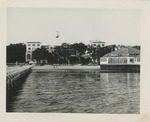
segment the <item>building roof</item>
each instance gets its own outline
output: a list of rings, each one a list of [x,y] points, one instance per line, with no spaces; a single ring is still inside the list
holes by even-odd
[[[26,42],[29,43],[42,43],[40,42]]]
[[[125,57],[136,56],[140,55],[140,50],[130,47],[122,47],[121,49],[114,51],[103,56],[106,57],[119,57],[117,56],[121,57]]]
[[[90,43],[106,43],[99,40],[91,40]]]

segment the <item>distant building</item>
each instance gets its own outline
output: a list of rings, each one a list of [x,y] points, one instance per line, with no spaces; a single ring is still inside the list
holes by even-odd
[[[89,42],[89,46],[93,48],[101,47],[105,47],[105,42],[104,42],[97,40],[92,40]]]
[[[62,43],[62,47],[65,48],[69,48],[70,44],[68,43]]]
[[[27,42],[26,47],[26,62],[29,61],[33,60],[32,59],[32,52],[38,48],[41,48],[41,44],[42,46],[41,42]]]
[[[106,70],[115,71],[119,70],[120,71],[135,71],[139,72],[140,70],[140,51],[137,49],[130,47],[123,47],[117,50],[107,54],[100,58],[100,62],[101,70]]]
[[[41,45],[44,47],[48,50],[49,54],[50,53],[54,51],[54,46],[50,45]]]

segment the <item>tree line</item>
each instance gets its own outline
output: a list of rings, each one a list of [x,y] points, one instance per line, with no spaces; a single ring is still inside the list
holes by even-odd
[[[42,60],[46,60],[48,64],[68,64],[80,64],[99,63],[99,59],[106,54],[111,52],[114,51],[117,46],[115,45],[110,45],[103,47],[97,46],[99,47],[94,48],[88,45],[86,45],[83,43],[76,43],[72,44],[62,43],[63,44],[59,46],[55,46],[54,50],[50,52],[43,46],[40,48],[38,48],[32,52],[32,58],[36,60],[38,62],[36,63],[41,63]],[[26,62],[25,59],[26,53],[26,45],[23,43],[19,43],[17,44],[12,44],[8,45],[6,49],[7,49],[6,58],[7,63],[15,63],[17,62],[22,63]],[[140,46],[132,46],[135,48],[140,49]]]
[[[46,61],[50,64],[83,64],[95,63],[95,64],[99,62],[99,58],[110,52],[115,50],[115,45],[112,45],[104,47],[100,47],[94,48],[90,46],[88,46],[83,43],[75,43],[70,45],[65,43],[64,43],[60,46],[56,46],[54,50],[55,51],[49,52],[48,51],[45,47],[41,47],[40,49],[35,49],[37,50],[33,51],[33,59],[36,59],[37,63],[40,63],[41,60],[48,60]]]
[[[11,44],[6,47],[6,62],[9,63],[14,63],[18,62],[22,63],[25,62],[26,45],[22,43],[17,43],[19,44]]]

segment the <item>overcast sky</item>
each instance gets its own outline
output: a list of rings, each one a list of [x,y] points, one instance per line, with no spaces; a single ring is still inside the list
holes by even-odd
[[[73,43],[78,42],[76,43],[82,42],[88,44],[89,40],[100,40],[107,43],[107,45],[112,44],[136,45],[140,45],[140,10],[130,9],[78,9],[80,8],[74,9],[67,9],[37,8],[9,8],[7,12],[7,44],[14,43],[24,43],[32,41],[39,41],[43,44],[59,45],[64,42]],[[60,38],[56,39],[55,36],[55,31],[59,31]]]

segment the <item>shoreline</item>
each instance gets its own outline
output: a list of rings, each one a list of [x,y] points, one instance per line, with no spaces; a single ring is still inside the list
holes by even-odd
[[[72,66],[68,65],[64,66],[60,65],[53,65],[55,66],[51,65],[46,65],[42,66],[35,66],[31,69],[36,70],[41,70],[39,69],[44,70],[44,69],[46,70],[50,69],[48,70],[54,69],[52,70],[56,69],[54,70],[61,69],[100,69],[100,65],[92,66],[82,65],[84,66],[78,65],[74,65]]]
[[[122,70],[110,69],[112,70],[108,69],[102,69],[101,70],[100,65],[91,66],[83,65],[72,65],[74,66],[68,65],[65,66],[61,65],[56,65],[58,66],[54,65],[56,66],[52,65],[45,65],[43,66],[35,66],[31,69],[34,71],[42,72],[40,71],[45,72],[52,71],[67,70],[84,70],[88,71],[87,70],[89,71],[94,70],[98,70],[102,73],[140,73],[140,71],[138,72],[139,71],[126,70]]]

